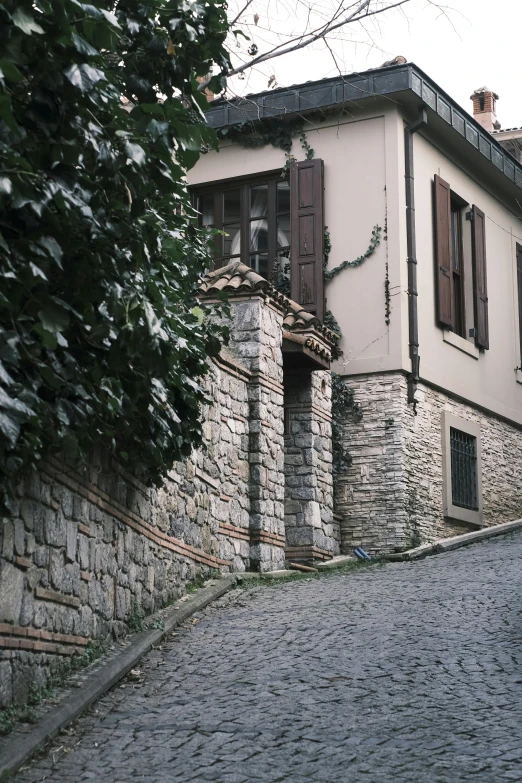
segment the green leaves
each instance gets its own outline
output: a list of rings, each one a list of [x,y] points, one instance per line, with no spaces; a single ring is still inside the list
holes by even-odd
[[[31,35],[33,33],[42,34],[45,32],[40,25],[36,23],[33,16],[25,11],[21,8],[17,8],[12,16],[12,21],[14,25],[27,35]]]
[[[200,409],[206,399],[201,383],[210,353],[216,353],[226,335],[195,295],[201,275],[209,265],[208,234],[197,226],[184,182],[187,168],[198,159],[202,145],[216,146],[216,136],[205,124],[196,76],[226,65],[229,58],[223,46],[227,30],[225,0],[194,2],[160,0],[145,6],[122,0],[109,13],[103,0],[83,4],[77,0],[9,0],[4,5],[0,43],[0,197],[3,224],[0,239],[0,512],[12,511],[16,505],[14,489],[24,470],[50,452],[84,457],[94,446],[108,449],[150,483],[160,483],[175,461],[201,442]]]
[[[64,73],[66,77],[75,87],[79,88],[82,93],[89,92],[99,81],[106,80],[105,74],[101,70],[92,67],[85,63],[78,65],[76,64],[68,68]]]
[[[147,158],[146,154],[143,148],[138,144],[127,142],[125,145],[125,150],[128,156],[129,160],[141,166],[146,162]]]

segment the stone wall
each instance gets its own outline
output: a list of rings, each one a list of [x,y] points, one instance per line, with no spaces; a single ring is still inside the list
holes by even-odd
[[[30,681],[43,682],[57,659],[82,651],[90,640],[121,633],[130,617],[151,612],[179,596],[188,580],[216,569],[237,571],[250,568],[249,373],[231,356],[213,365],[206,383],[214,404],[204,412],[205,449],[197,450],[185,463],[176,463],[161,489],[150,489],[108,457],[95,454],[88,466],[67,465],[52,458],[39,471],[32,472],[19,488],[18,514],[0,525],[0,704],[24,700]]]
[[[340,532],[333,516],[332,446],[331,435],[331,376],[328,371],[285,373],[285,509],[286,553],[289,560],[311,562],[328,559],[339,553]]]
[[[417,416],[407,402],[405,375],[398,373],[361,376],[345,381],[354,389],[356,401],[362,405],[362,418],[360,423],[348,418],[345,427],[345,444],[353,459],[351,466],[343,475],[336,478],[336,510],[341,516],[342,550],[348,554],[358,544],[372,552],[404,549],[440,538],[459,534],[474,529],[467,524],[447,519],[443,516],[443,494],[441,416],[443,410],[479,424],[481,430],[482,458],[483,525],[491,525],[518,518],[522,515],[522,432],[514,426],[423,384],[419,384]]]
[[[93,453],[85,465],[71,464],[50,457],[19,486],[16,515],[0,524],[0,706],[26,698],[30,681],[42,684],[58,659],[82,652],[90,641],[123,633],[130,622],[159,609],[180,595],[193,577],[219,571],[269,571],[285,567],[285,470],[283,352],[291,349],[297,366],[328,367],[331,334],[310,315],[271,287],[268,282],[244,265],[233,263],[208,275],[199,293],[209,301],[224,291],[230,296],[230,343],[213,362],[205,383],[211,405],[202,411],[204,446],[184,461],[174,464],[161,488],[148,488],[139,481],[139,464],[124,467],[107,455]],[[293,455],[302,458],[301,468],[294,462],[290,494],[294,509],[288,518],[302,533],[292,543],[307,543],[313,556],[330,557],[338,551],[339,529],[333,524],[333,507],[329,372],[307,372],[307,388],[292,391],[294,443]]]
[[[411,542],[408,538],[407,496],[404,469],[405,434],[403,424],[407,406],[405,379],[400,373],[363,376],[347,379],[346,383],[354,390],[355,401],[362,407],[362,417],[359,421],[350,413],[345,423],[343,443],[352,458],[351,466],[343,473],[335,477],[335,510],[341,517],[341,537],[343,553],[350,554],[354,547],[361,545],[372,552],[407,548]]]

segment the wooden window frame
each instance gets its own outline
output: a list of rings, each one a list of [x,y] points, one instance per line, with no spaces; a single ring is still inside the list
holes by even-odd
[[[277,232],[278,218],[288,215],[290,224],[291,218],[291,207],[286,211],[277,211],[277,182],[289,181],[289,177],[282,177],[282,169],[270,171],[257,175],[219,180],[195,186],[190,189],[194,208],[197,209],[197,199],[204,195],[214,195],[214,212],[215,222],[213,229],[223,231],[224,199],[225,192],[239,190],[240,194],[240,253],[234,256],[221,254],[218,247],[215,254],[215,268],[225,266],[233,260],[238,260],[250,267],[250,224],[255,218],[250,217],[249,187],[268,184],[267,205],[268,246],[267,250],[268,260],[268,280],[272,280],[274,262],[277,256]],[[218,241],[223,242],[221,236]]]

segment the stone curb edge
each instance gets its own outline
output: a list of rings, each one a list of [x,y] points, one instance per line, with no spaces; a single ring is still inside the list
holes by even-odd
[[[161,615],[165,626],[161,629],[145,631],[138,634],[124,650],[100,669],[88,676],[73,698],[69,698],[67,702],[60,704],[43,717],[41,723],[25,736],[14,738],[8,749],[0,758],[0,780],[4,781],[18,770],[35,752],[38,748],[51,740],[64,728],[76,719],[137,664],[142,657],[186,619],[223,595],[236,584],[236,578],[232,576],[225,576],[212,585],[200,589],[182,605]]]
[[[425,544],[413,549],[400,553],[394,553],[384,556],[387,561],[397,562],[412,561],[424,558],[424,557],[454,550],[468,545],[522,529],[522,519],[520,519],[484,528],[472,532],[449,538],[439,539],[429,544]]]

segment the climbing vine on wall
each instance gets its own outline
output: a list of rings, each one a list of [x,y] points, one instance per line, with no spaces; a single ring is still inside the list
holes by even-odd
[[[304,120],[300,118],[283,122],[267,118],[258,120],[254,123],[249,121],[235,125],[218,129],[217,133],[219,138],[228,140],[246,148],[255,149],[270,145],[280,149],[289,154],[291,153],[293,138],[299,134],[303,135]]]
[[[353,388],[348,387],[339,374],[331,372],[332,384],[332,437],[333,467],[334,473],[340,473],[351,465],[352,459],[351,455],[345,447],[343,441],[343,430],[347,415],[351,414],[356,421],[362,420],[362,411],[361,407],[355,400]]]
[[[325,280],[330,280],[333,278],[346,268],[359,266],[368,258],[372,255],[380,244],[382,229],[381,225],[376,224],[373,229],[369,247],[363,254],[354,260],[350,261],[343,261],[337,266],[330,270],[325,269],[324,274]]]

